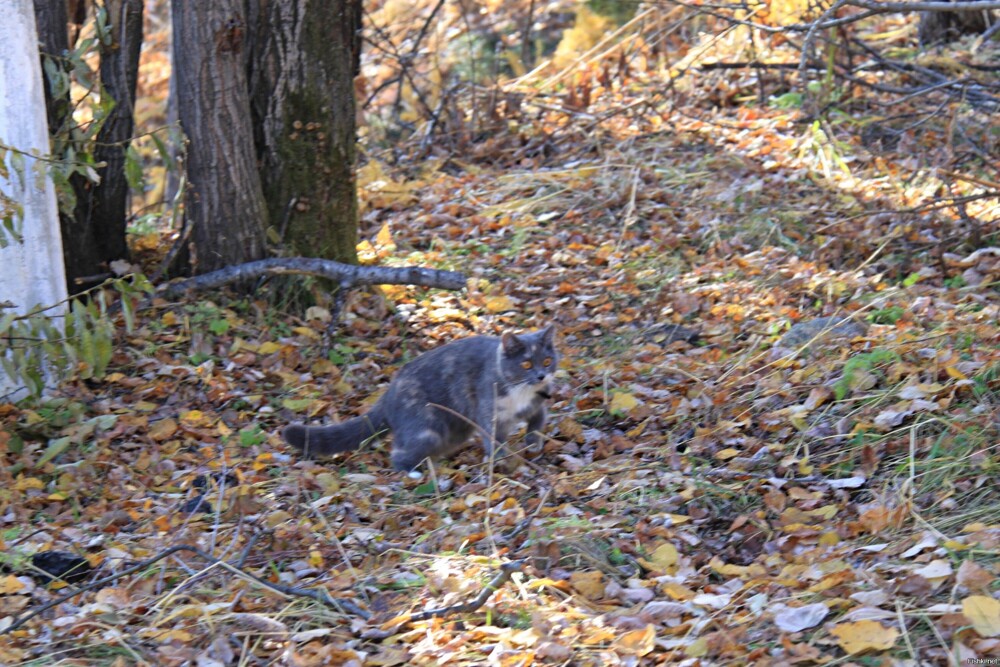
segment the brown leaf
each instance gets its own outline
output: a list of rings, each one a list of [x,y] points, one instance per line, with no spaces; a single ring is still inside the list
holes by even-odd
[[[970,559],[970,560],[963,561],[957,572],[956,581],[959,585],[970,591],[982,592],[986,592],[994,581],[996,580],[996,576]]]
[[[587,599],[593,601],[603,599],[605,590],[604,575],[601,571],[590,571],[588,572],[573,572],[570,577],[570,582],[573,588]]]

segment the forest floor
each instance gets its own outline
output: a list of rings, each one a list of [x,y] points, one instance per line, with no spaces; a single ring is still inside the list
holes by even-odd
[[[322,307],[303,314],[278,286],[263,285],[253,299],[213,293],[153,302],[118,339],[112,366],[104,379],[70,382],[46,402],[0,408],[16,429],[0,432],[5,457],[0,533],[10,574],[0,576],[0,627],[78,587],[86,589],[0,637],[0,664],[15,665],[359,665],[945,664],[1000,656],[1000,504],[996,501],[1000,468],[1000,256],[996,200],[974,198],[981,185],[955,180],[948,197],[969,197],[964,214],[942,205],[940,174],[922,167],[944,139],[921,127],[876,147],[834,124],[805,121],[799,109],[720,104],[717,89],[679,104],[632,104],[658,98],[664,81],[635,71],[599,83],[597,72],[586,112],[540,106],[517,129],[469,143],[461,156],[429,150],[422,161],[390,166],[372,152],[360,172],[364,210],[362,261],[392,265],[416,264],[463,271],[471,280],[462,293],[393,286],[352,294],[339,324],[330,330]],[[420,481],[389,469],[387,441],[323,462],[300,460],[277,435],[289,420],[339,421],[365,410],[399,367],[422,351],[466,335],[538,328],[554,322],[562,355],[544,449],[511,474],[487,470],[476,447],[434,464]],[[89,568],[72,582],[44,584],[26,574],[32,556],[49,550],[78,554]],[[175,552],[95,587],[93,583],[180,545],[201,550]],[[420,611],[474,602],[480,602],[421,619]]]

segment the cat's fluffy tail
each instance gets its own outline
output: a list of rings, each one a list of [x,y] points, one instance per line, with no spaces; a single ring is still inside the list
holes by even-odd
[[[286,426],[282,432],[283,439],[307,458],[326,457],[337,453],[356,450],[365,442],[385,429],[387,425],[381,406],[377,405],[367,413],[338,424],[326,426],[307,426],[297,423]]]

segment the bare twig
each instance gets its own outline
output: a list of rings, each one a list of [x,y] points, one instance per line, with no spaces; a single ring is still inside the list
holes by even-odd
[[[266,588],[288,595],[307,597],[343,612],[348,612],[366,619],[371,615],[350,601],[333,599],[324,589],[305,589],[277,584],[264,580],[212,556],[197,548],[189,545],[176,545],[165,550],[152,557],[122,571],[102,578],[80,587],[71,592],[58,597],[17,618],[7,627],[0,631],[0,635],[14,631],[38,615],[84,592],[97,589],[114,582],[121,578],[138,572],[170,556],[183,551],[192,553],[213,564],[222,566],[256,582]]]
[[[440,617],[456,613],[471,613],[482,607],[494,593],[510,579],[513,573],[521,571],[526,561],[522,559],[504,563],[500,566],[500,570],[486,585],[475,598],[469,601],[455,605],[427,610],[408,615],[403,622],[412,622],[425,620],[436,617]]]

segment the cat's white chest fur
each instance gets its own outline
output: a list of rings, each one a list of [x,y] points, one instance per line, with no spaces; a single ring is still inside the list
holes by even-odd
[[[523,421],[527,416],[536,398],[538,391],[543,385],[522,384],[511,388],[505,396],[498,397],[496,403],[496,417],[498,421],[507,422]]]

